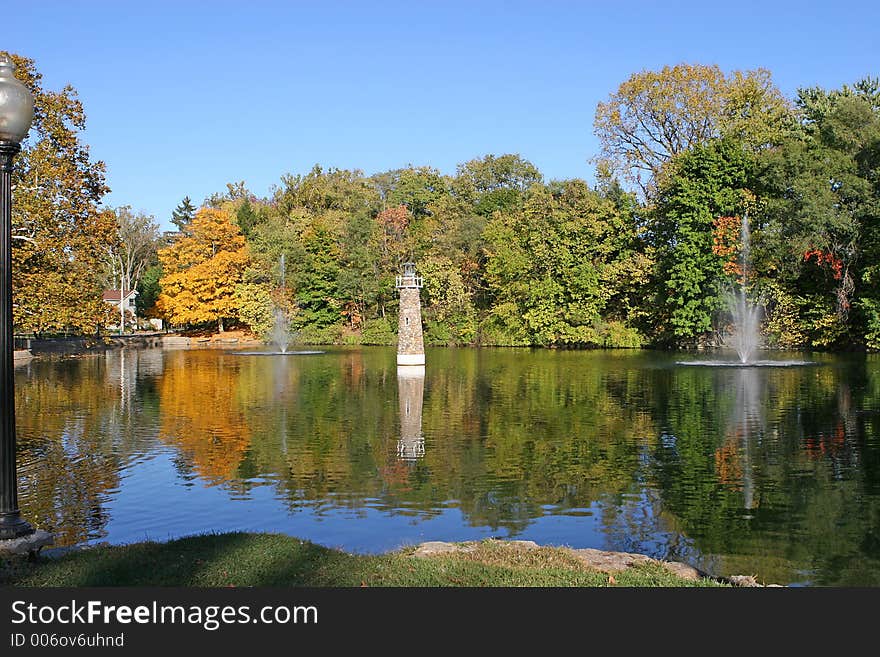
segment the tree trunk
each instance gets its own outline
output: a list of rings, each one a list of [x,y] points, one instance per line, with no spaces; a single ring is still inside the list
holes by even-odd
[[[219,332],[223,334],[224,330],[223,318],[220,318],[218,321]]]

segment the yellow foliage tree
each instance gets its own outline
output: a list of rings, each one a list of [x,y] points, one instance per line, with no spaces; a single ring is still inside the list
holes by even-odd
[[[220,332],[224,331],[224,320],[238,317],[236,287],[241,281],[242,274],[250,259],[244,237],[227,212],[203,207],[197,213],[189,227],[189,232],[158,253],[164,274],[160,282],[162,292],[157,301],[158,311],[172,324],[200,324],[217,321]]]

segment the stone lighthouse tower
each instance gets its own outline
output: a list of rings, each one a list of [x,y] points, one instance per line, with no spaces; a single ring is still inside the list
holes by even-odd
[[[415,264],[407,261],[403,266],[403,274],[396,277],[396,285],[400,295],[397,361],[398,366],[424,366],[425,362],[420,305],[420,289],[423,285],[423,278],[416,275]]]

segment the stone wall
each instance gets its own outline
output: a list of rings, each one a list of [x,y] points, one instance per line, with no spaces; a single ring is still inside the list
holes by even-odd
[[[135,334],[119,336],[110,335],[99,338],[74,337],[41,339],[33,338],[29,340],[29,350],[33,355],[48,354],[75,354],[104,351],[125,347],[144,348],[158,347],[162,346],[163,334],[153,333],[151,334]]]

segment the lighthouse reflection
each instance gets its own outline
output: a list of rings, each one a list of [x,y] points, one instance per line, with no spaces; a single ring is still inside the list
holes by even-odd
[[[404,461],[414,461],[424,456],[425,452],[425,442],[422,433],[422,411],[424,388],[425,366],[399,366],[397,369],[400,417],[400,437],[397,444],[397,458]]]

